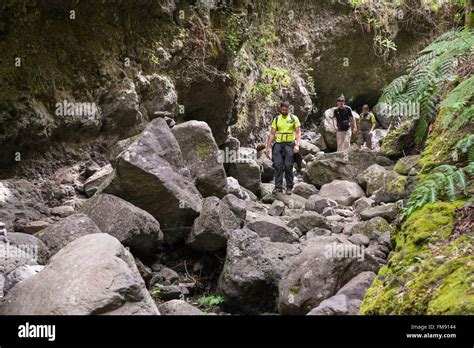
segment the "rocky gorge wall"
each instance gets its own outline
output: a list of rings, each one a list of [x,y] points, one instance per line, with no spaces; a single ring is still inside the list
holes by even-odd
[[[252,145],[262,141],[279,100],[287,97],[295,107],[294,111],[302,120],[317,121],[327,107],[332,106],[334,98],[342,93],[357,106],[363,102],[374,103],[382,87],[392,79],[426,36],[401,29],[395,40],[399,46],[398,54],[388,61],[375,57],[372,48],[372,34],[365,32],[352,16],[351,7],[346,4],[327,1],[275,1],[269,2],[235,1],[231,7],[224,2],[182,1],[122,1],[79,2],[72,1],[14,1],[2,3],[0,17],[0,49],[2,53],[0,111],[0,130],[2,177],[6,177],[18,167],[23,174],[36,170],[48,171],[47,167],[68,158],[82,158],[86,152],[100,161],[109,158],[110,146],[117,141],[138,134],[158,110],[178,122],[195,119],[208,122],[220,147],[231,132],[244,145]],[[86,114],[67,110],[83,103],[93,105],[91,112]]]

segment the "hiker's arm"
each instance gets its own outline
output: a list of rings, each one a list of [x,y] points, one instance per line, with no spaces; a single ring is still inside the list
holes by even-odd
[[[373,133],[374,130],[376,126],[376,125],[375,121],[372,125],[370,132],[371,133]]]
[[[296,143],[294,148],[295,152],[297,152],[299,151],[299,147],[301,142],[301,127],[296,127],[295,131],[296,135]]]
[[[354,116],[353,114],[352,117],[352,124],[354,125],[353,127],[353,131],[356,132],[358,131],[357,122],[355,117]]]
[[[332,117],[332,121],[333,125],[337,132],[337,130],[338,130],[336,117]]]
[[[275,136],[276,130],[276,129],[272,127],[268,137],[268,139],[266,147],[265,152],[268,158],[270,156],[270,152],[271,146]]]

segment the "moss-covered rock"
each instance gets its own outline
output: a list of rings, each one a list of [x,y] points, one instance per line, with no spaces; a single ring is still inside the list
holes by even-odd
[[[373,284],[366,294],[360,310],[360,314],[471,314],[474,310],[474,292],[471,285],[474,280],[474,258],[472,254],[472,234],[451,237],[453,221],[455,217],[454,210],[464,204],[461,200],[451,203],[440,202],[427,205],[420,210],[412,214],[395,234],[396,248],[387,265],[382,268]]]

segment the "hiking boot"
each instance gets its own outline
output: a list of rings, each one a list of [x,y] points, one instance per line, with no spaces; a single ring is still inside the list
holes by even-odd
[[[272,194],[275,194],[282,193],[282,189],[275,188],[272,192]]]
[[[292,189],[287,189],[286,191],[286,195],[291,195],[292,193]]]

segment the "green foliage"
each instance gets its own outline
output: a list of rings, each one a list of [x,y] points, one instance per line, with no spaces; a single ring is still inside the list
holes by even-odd
[[[456,145],[456,150],[457,150],[464,154],[467,154],[469,162],[474,162],[474,134],[471,134],[461,139]]]
[[[469,165],[463,168],[459,168],[449,165],[443,165],[436,167],[433,171],[433,173],[425,177],[422,181],[418,183],[414,191],[413,191],[407,204],[403,211],[402,218],[408,217],[414,212],[427,204],[436,202],[443,199],[447,199],[452,202],[458,199],[459,195],[466,197],[469,195],[468,190],[468,182],[467,177],[474,175],[474,162],[470,162]]]
[[[221,305],[224,301],[224,297],[220,295],[211,295],[207,296],[201,296],[198,300],[197,302],[200,307],[203,307],[204,311],[208,311],[213,309],[217,306]]]
[[[159,283],[155,283],[151,291],[151,294],[153,298],[159,298],[161,293],[161,291],[164,287],[165,286]]]
[[[469,59],[470,50],[474,43],[474,36],[472,31],[458,31],[454,30],[445,33],[422,51],[420,56],[409,65],[406,75],[401,76],[394,80],[386,87],[379,101],[379,106],[388,105],[392,106],[398,104],[415,105],[419,106],[419,114],[414,120],[415,137],[416,143],[421,143],[426,137],[429,125],[434,122],[439,110],[450,114],[442,115],[445,119],[447,124],[455,130],[460,128],[472,120],[474,113],[473,106],[465,107],[472,96],[473,84],[472,78],[462,82],[444,102],[440,104],[446,86],[460,79],[456,70]],[[402,117],[407,116],[400,112],[400,108],[389,108],[387,117]],[[453,99],[458,100],[453,103]]]
[[[251,94],[252,97],[260,98],[264,98],[270,96],[275,92],[284,87],[289,87],[290,83],[290,79],[288,71],[286,69],[278,68],[264,68],[260,81],[252,87]]]
[[[246,24],[244,19],[236,14],[232,14],[227,20],[226,28],[224,34],[224,42],[226,49],[234,55],[237,54],[244,41],[246,32]]]

